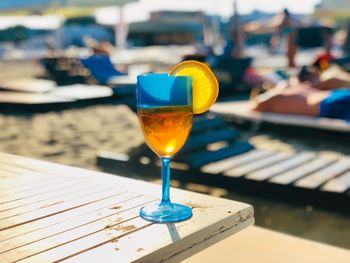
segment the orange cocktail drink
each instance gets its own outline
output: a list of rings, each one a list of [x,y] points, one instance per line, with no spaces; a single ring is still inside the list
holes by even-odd
[[[179,151],[184,145],[191,130],[193,116],[192,107],[188,106],[174,106],[172,107],[168,107],[145,109],[139,109],[139,117],[143,133],[148,146],[159,156],[171,157]]]
[[[147,220],[158,222],[175,222],[187,219],[192,216],[192,211],[191,207],[176,203],[170,202],[170,163],[171,159],[184,145],[188,137],[192,127],[193,115],[202,113],[208,110],[211,105],[215,102],[218,94],[218,85],[215,76],[207,65],[194,61],[186,61],[175,66],[170,72],[170,74],[145,74],[137,76],[137,111],[143,133],[147,144],[161,159],[162,163],[162,198],[160,203],[145,206],[140,209],[140,216]]]

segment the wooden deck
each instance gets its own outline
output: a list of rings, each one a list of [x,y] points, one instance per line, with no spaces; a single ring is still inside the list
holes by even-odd
[[[177,223],[155,224],[139,218],[139,209],[144,205],[158,200],[161,190],[160,186],[112,175],[1,153],[0,154],[0,262],[99,262],[176,262],[190,256],[216,242],[252,224],[254,220],[252,207],[242,203],[202,195],[180,190],[172,190],[173,200],[193,207],[193,217],[189,220]]]
[[[172,177],[182,181],[188,181],[231,189],[245,193],[275,198],[280,200],[342,211],[349,212],[350,192],[350,157],[336,158],[326,158],[321,156],[316,152],[300,152],[290,153],[255,149],[247,142],[240,140],[238,130],[223,124],[222,119],[218,118],[195,121],[191,135],[182,150],[174,159],[178,165],[172,171]],[[104,170],[112,173],[133,170],[137,173],[144,172],[146,168],[153,172],[158,172],[159,166],[156,155],[146,148],[139,150],[136,154],[132,152],[128,156],[111,153],[102,152],[98,155],[97,162]]]

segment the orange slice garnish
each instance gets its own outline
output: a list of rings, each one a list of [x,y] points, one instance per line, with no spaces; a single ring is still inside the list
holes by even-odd
[[[219,87],[218,82],[214,74],[210,68],[206,64],[196,61],[192,60],[188,60],[180,63],[176,65],[170,70],[169,74],[177,76],[188,76],[192,77],[193,103],[193,111],[196,115],[204,112],[208,110],[215,102],[218,96],[219,91]]]

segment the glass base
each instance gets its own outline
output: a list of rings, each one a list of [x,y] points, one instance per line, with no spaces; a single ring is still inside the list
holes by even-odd
[[[193,216],[192,215],[192,208],[187,206],[175,203],[162,203],[158,204],[152,204],[141,208],[140,211],[140,216],[144,219],[155,222],[175,222],[182,221],[188,219]]]

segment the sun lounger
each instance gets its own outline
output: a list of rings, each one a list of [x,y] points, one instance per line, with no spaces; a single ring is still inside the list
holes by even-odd
[[[238,155],[249,151],[253,149],[253,146],[247,142],[239,140],[239,131],[233,128],[227,126],[221,118],[210,118],[202,116],[204,117],[195,118],[194,125],[190,136],[185,145],[175,157],[173,162],[189,164],[192,169],[197,169],[205,164],[217,161],[218,160],[232,156]],[[129,162],[121,164],[127,166],[123,167],[128,171],[128,164],[133,168],[133,161],[148,158],[153,165],[159,160],[152,151],[145,145],[135,150],[126,158],[131,158]],[[97,163],[103,166],[108,165],[110,157],[120,156],[118,158],[124,159],[123,155],[116,154],[112,154],[104,152],[99,154]]]
[[[61,86],[49,93],[51,95],[59,97],[72,99],[77,101],[80,100],[99,99],[113,96],[113,92],[109,87],[98,85],[97,85],[75,84],[73,85]]]
[[[112,90],[114,95],[120,98],[123,102],[131,107],[135,104],[136,82],[136,77],[132,77],[126,74],[115,69],[115,67],[110,60],[108,56],[102,55],[97,55],[81,59],[82,64],[87,68],[95,79],[102,85],[108,85]]]
[[[342,120],[308,116],[296,115],[278,114],[280,113],[256,112],[251,110],[250,105],[248,101],[239,101],[237,102],[233,102],[217,103],[211,108],[211,112],[224,116],[231,119],[235,119],[241,121],[248,121],[256,123],[263,123],[263,122],[281,125],[297,126],[318,129],[334,131],[339,132],[350,132],[350,123]]]
[[[82,64],[89,70],[94,78],[101,84],[105,85],[110,84],[110,81],[114,78],[120,76],[125,76],[125,73],[119,71],[115,69],[114,65],[113,65],[108,56],[104,55],[95,55],[93,56],[89,56],[91,57],[81,59]]]
[[[43,93],[51,91],[56,88],[56,84],[54,81],[42,79],[28,78],[17,78],[15,79],[8,79],[0,80],[0,88],[1,90],[10,91],[20,92],[37,93]]]
[[[14,92],[4,91],[0,93],[0,110],[8,111],[21,110],[45,111],[77,106],[80,103],[91,102],[100,102],[108,99],[113,96],[113,92],[109,87],[96,85],[74,84],[76,85],[60,86],[48,92],[44,93]]]
[[[311,205],[338,210],[346,210],[350,200],[350,158],[331,159],[322,157],[312,152],[300,152],[296,153],[269,151],[256,149],[248,142],[240,139],[239,131],[226,125],[220,117],[210,118],[201,117],[194,122],[193,130],[183,149],[174,159],[174,169],[172,169],[172,178],[182,181],[187,181],[227,188],[236,191],[274,198],[285,201]],[[124,171],[127,176],[131,171],[138,173],[147,169],[153,174],[159,173],[158,159],[146,145],[127,154],[100,152],[97,159],[97,164],[106,171],[114,173]]]
[[[20,92],[0,92],[0,104],[19,105],[30,105],[47,104],[60,103],[71,102],[74,100],[68,98],[58,97],[46,94],[35,94]]]
[[[47,78],[54,80],[58,85],[69,85],[79,83],[91,83],[91,75],[89,71],[83,66],[78,58],[74,57],[70,57],[59,55],[61,56],[51,56],[40,59],[41,64],[45,69]]]

